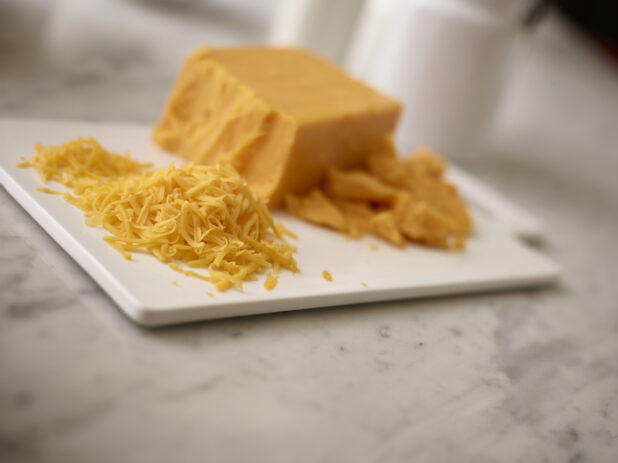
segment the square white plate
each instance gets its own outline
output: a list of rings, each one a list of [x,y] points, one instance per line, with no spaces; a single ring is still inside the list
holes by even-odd
[[[275,217],[297,234],[297,260],[300,272],[294,275],[286,271],[281,272],[279,283],[273,291],[263,289],[263,277],[258,281],[244,284],[242,291],[232,289],[220,294],[206,282],[179,274],[151,256],[136,254],[130,262],[102,240],[104,230],[85,226],[81,211],[66,203],[61,197],[35,191],[43,185],[34,169],[18,169],[19,156],[31,157],[35,143],[58,144],[79,136],[95,136],[107,149],[122,153],[129,151],[135,158],[163,166],[181,160],[163,152],[150,142],[150,128],[146,126],[47,121],[0,120],[0,182],[22,206],[98,283],[131,319],[142,325],[154,326],[199,320],[386,300],[473,292],[549,284],[558,277],[558,268],[546,258],[517,241],[505,226],[475,214],[476,231],[464,252],[446,252],[408,244],[402,251],[371,237],[358,240],[348,240],[339,234],[314,226],[279,212]],[[322,270],[327,270],[334,276],[331,283],[323,279]],[[61,185],[52,183],[48,187],[61,190]],[[371,250],[369,244],[377,245],[378,250]],[[206,296],[211,291],[215,297]]]

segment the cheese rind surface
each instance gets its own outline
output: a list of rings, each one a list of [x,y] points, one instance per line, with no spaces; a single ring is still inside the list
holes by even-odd
[[[300,49],[255,46],[251,47],[218,49],[200,48],[186,60],[175,83],[159,123],[155,126],[153,138],[160,146],[196,163],[207,164],[230,162],[262,197],[268,199],[271,207],[281,206],[285,195],[306,193],[320,182],[328,167],[350,168],[360,164],[368,156],[383,149],[395,127],[401,107],[399,103],[350,78],[332,64]]]

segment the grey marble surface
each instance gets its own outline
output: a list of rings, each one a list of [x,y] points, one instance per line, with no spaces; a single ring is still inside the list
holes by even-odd
[[[614,462],[618,460],[618,187],[618,71],[569,29],[552,21],[524,43],[506,100],[485,155],[464,165],[543,219],[550,233],[538,249],[563,266],[562,283],[549,289],[375,304],[243,318],[153,330],[142,329],[129,322],[99,288],[4,191],[0,188],[0,462],[99,462],[120,461],[417,462]],[[76,40],[70,27],[84,14],[67,0],[55,9],[34,0],[0,3],[5,28],[0,26],[0,116],[149,122],[156,118],[182,53],[211,34],[223,43],[259,40],[266,24],[259,14],[243,19],[220,7],[200,25],[193,14],[191,26],[156,9],[144,11],[139,1],[111,2],[128,16],[144,14],[172,36],[175,28],[185,31],[183,42],[165,51],[165,39],[156,36],[149,48],[146,25],[112,34],[109,48],[98,52],[97,30],[91,43]],[[221,21],[240,21],[228,35],[207,25]],[[16,33],[34,25],[46,32],[23,39]]]

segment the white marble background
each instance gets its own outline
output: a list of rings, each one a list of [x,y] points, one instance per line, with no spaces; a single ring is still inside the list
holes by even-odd
[[[554,19],[523,41],[505,104],[484,156],[464,166],[543,218],[550,233],[539,249],[564,267],[563,281],[554,288],[497,294],[397,302],[261,316],[153,330],[142,329],[129,322],[90,279],[4,191],[0,188],[0,462],[212,461],[325,462],[616,462],[618,456],[618,69],[571,29]],[[181,58],[199,42],[234,43],[263,39],[272,4],[253,2],[250,10],[237,1],[184,1],[181,11],[170,10],[165,1],[127,0],[90,1],[0,0],[0,117],[33,117],[152,122],[156,117]]]

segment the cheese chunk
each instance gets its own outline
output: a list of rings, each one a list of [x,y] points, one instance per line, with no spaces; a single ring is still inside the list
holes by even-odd
[[[253,47],[219,49],[201,48],[186,60],[173,87],[160,121],[154,129],[153,138],[161,147],[196,163],[207,164],[230,162],[262,197],[269,200],[269,207],[281,207],[285,195],[305,193],[318,185],[328,167],[349,168],[359,165],[370,155],[384,149],[395,126],[401,108],[399,103],[350,78],[335,66],[303,50],[257,46]]]

